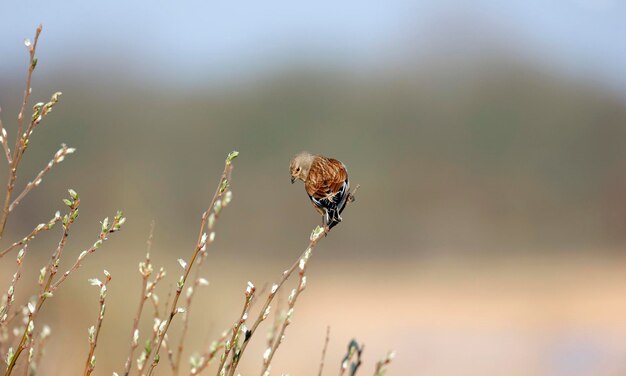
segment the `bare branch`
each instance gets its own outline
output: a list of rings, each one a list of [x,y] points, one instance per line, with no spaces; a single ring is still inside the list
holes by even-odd
[[[330,337],[330,326],[327,326],[327,328],[325,340],[321,358],[318,376],[322,376],[324,365],[326,353]]]
[[[111,279],[110,275],[106,270],[104,271],[105,277],[105,281],[101,282],[97,279],[90,280],[92,284],[100,287],[99,306],[98,316],[96,326],[89,327],[89,339],[90,347],[83,374],[85,376],[90,376],[95,367],[95,363],[96,359],[94,355],[102,324],[106,307],[105,302],[107,290],[107,286]]]
[[[60,213],[58,211],[53,218],[46,224],[42,223],[35,227],[27,236],[16,242],[2,251],[0,253],[0,259],[12,250],[16,248],[26,244],[34,238],[38,234],[41,232],[52,229],[57,222],[61,219]]]
[[[48,163],[44,169],[40,171],[36,177],[26,185],[22,192],[13,200],[9,207],[9,212],[11,212],[32,189],[40,185],[45,174],[46,174],[51,170],[53,166],[60,163],[64,160],[67,155],[72,154],[75,150],[75,148],[68,148],[64,143],[61,148],[55,154],[52,160]]]
[[[160,328],[152,363],[148,375],[151,376],[159,361],[159,351],[166,333],[174,317],[181,310],[177,306],[178,300],[192,267],[200,252],[205,252],[208,245],[213,242],[215,234],[212,231],[208,237],[205,231],[205,225],[211,230],[215,224],[223,207],[229,204],[230,199],[230,195],[228,190],[230,182],[230,177],[232,170],[232,160],[238,156],[238,152],[234,151],[228,155],[225,163],[225,167],[215,193],[208,207],[202,215],[197,241],[191,260],[184,268],[184,273],[179,279],[169,315],[168,319],[162,322],[162,328]]]

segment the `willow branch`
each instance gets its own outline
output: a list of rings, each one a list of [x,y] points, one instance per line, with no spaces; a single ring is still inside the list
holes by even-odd
[[[177,306],[180,295],[191,270],[200,252],[206,251],[207,243],[211,243],[215,237],[213,231],[208,239],[205,230],[208,221],[209,229],[214,225],[223,206],[228,204],[230,200],[229,195],[225,195],[230,183],[229,177],[232,170],[232,160],[238,156],[238,152],[234,151],[229,154],[226,160],[224,169],[215,193],[208,207],[202,215],[196,245],[191,260],[185,266],[185,270],[178,282],[176,292],[173,299],[168,319],[164,322],[159,330],[156,347],[150,369],[148,375],[151,376],[159,361],[159,352],[166,334],[175,315],[180,312],[179,307]],[[220,199],[224,196],[224,202]]]

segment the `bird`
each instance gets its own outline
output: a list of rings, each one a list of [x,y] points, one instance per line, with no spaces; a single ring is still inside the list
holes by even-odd
[[[293,184],[297,180],[303,180],[306,192],[315,208],[322,216],[323,224],[326,231],[327,232],[342,221],[341,214],[350,198],[348,173],[345,165],[337,159],[329,158],[320,155],[316,155],[305,152],[301,152],[291,159],[290,167],[291,183]]]

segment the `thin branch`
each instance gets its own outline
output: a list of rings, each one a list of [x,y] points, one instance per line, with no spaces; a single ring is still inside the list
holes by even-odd
[[[16,242],[2,251],[0,253],[0,258],[1,258],[14,249],[21,246],[26,244],[34,238],[38,234],[41,232],[52,229],[57,222],[61,219],[60,213],[58,211],[53,218],[46,224],[42,223],[35,227],[27,236]]]
[[[374,376],[384,376],[387,367],[395,357],[395,352],[393,351],[389,351],[383,359],[377,362],[374,374]]]
[[[42,269],[39,277],[40,293],[36,305],[33,307],[29,302],[28,306],[29,316],[27,326],[23,332],[20,342],[14,355],[8,363],[7,369],[5,376],[10,375],[20,355],[25,348],[29,336],[28,327],[37,315],[46,299],[51,294],[48,290],[56,273],[60,256],[65,246],[70,229],[78,215],[78,209],[80,204],[80,200],[74,191],[70,191],[70,199],[65,204],[69,204],[70,212],[63,217],[63,233],[55,251],[53,253],[47,267]],[[46,276],[48,277],[46,282]]]
[[[15,144],[14,155],[11,159],[11,163],[8,170],[7,186],[0,224],[0,238],[2,237],[5,228],[9,213],[9,207],[11,200],[12,193],[16,178],[19,161],[18,157],[22,154],[20,150],[24,144],[22,140],[22,134],[25,110],[28,104],[31,91],[31,85],[32,75],[37,63],[35,55],[38,42],[42,29],[40,24],[36,31],[34,41],[31,46],[30,41],[25,42],[29,52],[29,65],[26,83],[26,87],[24,91],[23,99],[20,111],[18,115],[18,127]],[[5,148],[5,153],[8,148],[8,144]]]
[[[63,144],[61,148],[55,154],[52,160],[51,159],[45,168],[41,170],[35,178],[27,184],[23,190],[12,202],[9,207],[9,212],[11,212],[32,189],[40,185],[45,174],[46,174],[51,170],[53,166],[60,163],[64,160],[67,155],[72,154],[75,150],[75,148],[70,148]]]
[[[0,308],[0,328],[6,325],[11,306],[14,301],[15,293],[15,288],[17,283],[20,278],[21,274],[21,270],[23,262],[23,258],[27,249],[27,245],[24,248],[20,250],[17,256],[16,261],[17,267],[16,271],[13,276],[12,281],[8,289],[6,297],[6,304]]]
[[[152,265],[150,262],[150,254],[151,250],[155,225],[155,221],[152,221],[147,242],[147,248],[145,261],[139,264],[139,271],[142,276],[142,286],[138,309],[133,321],[133,325],[131,333],[131,343],[128,356],[125,365],[124,375],[127,376],[129,375],[135,350],[138,345],[139,332],[138,329],[139,324],[145,301],[149,298],[148,293],[148,281],[153,269]],[[151,286],[152,291],[159,280],[155,280],[155,282]],[[161,273],[156,276],[158,277]]]
[[[66,271],[57,281],[53,283],[53,279],[57,272],[59,260],[69,234],[70,227],[78,216],[78,209],[80,201],[77,193],[70,189],[70,196],[71,200],[65,200],[66,204],[71,208],[70,213],[65,215],[63,219],[63,235],[56,250],[53,254],[47,268],[42,269],[39,282],[41,289],[36,305],[28,304],[29,312],[29,318],[16,351],[8,365],[5,376],[10,375],[22,351],[27,348],[32,335],[32,327],[35,318],[40,311],[47,298],[52,296],[53,293],[58,287],[71,273],[80,267],[82,259],[87,255],[94,252],[102,245],[104,241],[108,240],[107,235],[119,231],[126,219],[122,217],[122,213],[118,212],[113,221],[109,226],[108,218],[103,221],[99,238],[92,247],[84,251],[79,255],[77,260],[70,270]],[[47,281],[43,284],[47,274]]]
[[[327,328],[325,340],[320,363],[318,374],[318,376],[322,376],[325,360],[326,353],[329,342],[330,336],[330,326],[327,326]]]
[[[35,348],[35,353],[31,358],[29,352],[29,361],[30,363],[28,368],[31,376],[36,374],[38,370],[39,365],[41,364],[41,360],[45,354],[45,346],[50,335],[50,328],[46,325],[44,325],[38,337],[38,343],[31,348]]]
[[[194,376],[197,375],[210,365],[211,360],[216,356],[219,350],[225,347],[226,339],[230,331],[226,329],[222,334],[218,341],[213,341],[202,356],[193,363],[190,372],[190,376]]]
[[[238,152],[234,151],[228,155],[225,163],[225,167],[214,195],[208,207],[203,214],[201,219],[199,232],[195,248],[191,259],[185,267],[184,273],[179,279],[169,315],[168,319],[160,325],[164,326],[159,331],[156,348],[148,375],[151,376],[159,361],[159,352],[164,338],[175,315],[180,312],[177,306],[178,300],[193,265],[200,252],[205,252],[207,245],[207,241],[212,242],[214,238],[214,233],[213,231],[208,239],[204,228],[208,223],[209,229],[213,226],[217,220],[223,206],[227,205],[230,200],[227,190],[230,183],[229,179],[232,169],[232,160],[238,156]],[[222,196],[224,196],[224,200],[221,200]]]
[[[249,335],[247,335],[248,339],[244,341],[239,352],[238,360],[234,362],[228,373],[233,375],[240,360],[248,344],[250,339],[254,335],[259,325],[268,317],[270,310],[270,305],[279,290],[305,258],[308,260],[312,251],[322,237],[321,234],[327,234],[322,227],[318,226],[311,234],[309,244],[306,249],[288,270],[284,271],[280,281],[272,286],[271,290],[256,320],[250,329]]]
[[[69,275],[81,266],[81,262],[88,254],[92,254],[99,248],[100,248],[104,241],[108,240],[107,235],[118,231],[126,220],[122,216],[122,212],[118,211],[113,222],[109,227],[107,217],[103,222],[102,229],[98,240],[89,248],[81,252],[77,259],[72,267],[61,275],[61,277],[49,287],[48,291],[53,292],[66,280]]]
[[[243,332],[245,341],[249,340],[249,331],[244,325],[248,317],[248,314],[255,291],[254,285],[249,281],[245,293],[245,299],[243,308],[238,320],[235,323],[231,331],[231,336],[230,340],[226,341],[223,355],[221,357],[220,363],[218,367],[218,375],[222,375],[226,372],[225,368],[229,355],[232,350],[232,361],[229,370],[232,370],[234,365],[237,363],[240,354],[238,344],[240,337],[240,332]]]
[[[282,278],[278,283],[273,285],[270,293],[257,319],[253,325],[248,336],[248,340],[244,342],[239,353],[238,359],[240,359],[250,339],[257,329],[261,322],[265,320],[269,313],[271,303],[277,292],[289,278],[295,269],[299,267],[300,282],[297,289],[294,289],[289,299],[289,305],[290,309],[287,313],[287,317],[284,321],[277,339],[273,346],[267,349],[264,358],[266,358],[262,375],[268,371],[271,360],[282,339],[287,326],[290,322],[294,306],[298,296],[306,286],[306,278],[304,274],[307,263],[322,234],[326,237],[328,230],[319,226],[311,233],[309,245],[298,260],[287,270],[283,274]],[[347,204],[355,202],[355,195],[361,185],[357,185],[353,191],[348,194]],[[235,362],[229,371],[229,375],[233,375],[238,364],[239,363]]]
[[[299,296],[306,287],[306,278],[305,274],[308,261],[312,252],[309,249],[299,261],[298,265],[299,269],[299,282],[297,287],[293,289],[288,299],[288,309],[287,314],[281,326],[279,333],[271,347],[266,350],[263,357],[264,358],[263,367],[261,373],[262,376],[269,372],[268,371],[274,356],[278,348],[284,339],[284,335],[287,327],[291,322],[293,315],[296,302]],[[234,370],[228,374],[233,376]]]
[[[21,109],[18,115],[18,127],[16,139],[15,152],[17,156],[20,143],[20,138],[22,133],[23,127],[24,116],[26,108],[28,104],[31,93],[31,85],[32,75],[35,68],[37,64],[37,60],[35,56],[37,46],[38,42],[42,29],[41,23],[36,30],[34,41],[31,46],[29,41],[25,42],[29,50],[29,59],[30,57],[26,86],[24,93]]]
[[[185,311],[183,314],[183,329],[179,341],[173,372],[175,376],[180,372],[180,364],[182,357],[184,348],[184,344],[188,330],[190,310],[193,298],[198,287],[205,285],[208,285],[208,281],[200,276],[201,267],[204,261],[207,257],[207,253],[203,252],[201,255],[197,264],[194,282],[192,286],[188,287],[186,293],[186,300]]]
[[[0,143],[2,144],[9,167],[11,166],[12,162],[11,151],[9,146],[8,145],[7,137],[7,133],[4,127],[1,118],[0,121]],[[1,113],[1,108],[0,111]]]
[[[102,282],[97,279],[90,280],[92,284],[100,287],[99,304],[99,311],[96,326],[89,327],[89,339],[90,347],[83,374],[85,376],[90,376],[95,367],[95,363],[96,359],[94,355],[102,324],[106,307],[105,303],[107,288],[107,286],[111,279],[110,274],[105,270],[104,272],[106,281]]]

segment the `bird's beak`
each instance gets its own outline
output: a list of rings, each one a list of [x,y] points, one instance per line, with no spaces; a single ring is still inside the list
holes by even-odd
[[[295,183],[296,177],[292,176],[291,177],[291,182],[292,184]]]

